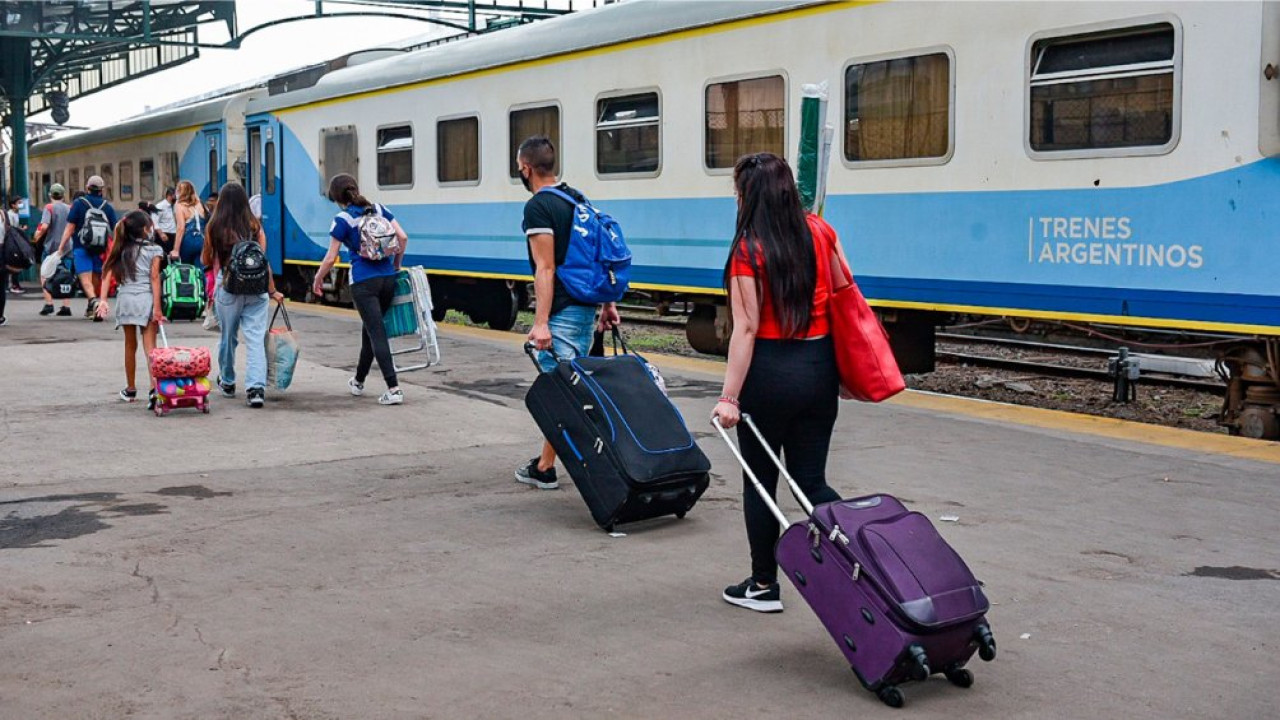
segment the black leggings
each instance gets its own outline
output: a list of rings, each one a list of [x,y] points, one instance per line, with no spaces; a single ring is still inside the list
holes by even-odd
[[[391,305],[395,293],[396,275],[366,279],[351,286],[352,299],[363,323],[362,342],[355,378],[357,382],[363,383],[369,372],[375,356],[388,389],[397,386],[398,382],[383,319],[385,313]]]
[[[751,416],[771,447],[784,461],[788,470],[814,505],[839,500],[839,495],[826,484],[825,471],[832,432],[837,415],[839,382],[832,341],[828,337],[816,340],[759,340],[755,342],[752,361],[740,395],[741,411]],[[759,584],[765,585],[777,582],[777,566],[773,551],[781,528],[744,473],[744,513],[752,563],[752,577]],[[743,456],[767,491],[776,499],[779,471],[751,430],[741,424],[737,435]]]

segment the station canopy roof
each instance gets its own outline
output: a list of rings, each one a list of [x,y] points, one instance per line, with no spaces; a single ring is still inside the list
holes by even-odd
[[[11,62],[25,54],[24,44],[30,46],[31,86],[25,114],[32,115],[48,108],[51,91],[62,91],[72,100],[135,78],[179,65],[198,57],[201,46],[221,47],[237,35],[235,3],[224,1],[193,2],[184,0],[0,0],[0,45],[11,45],[0,56]],[[201,28],[216,29],[219,41],[215,44],[201,42]]]

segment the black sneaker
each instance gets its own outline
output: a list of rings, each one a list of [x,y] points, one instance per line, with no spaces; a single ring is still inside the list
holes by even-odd
[[[7,320],[4,316],[0,316],[0,326],[4,326],[7,324]]]
[[[784,611],[780,598],[780,586],[776,582],[767,588],[760,588],[752,578],[748,578],[741,583],[728,587],[722,592],[722,598],[728,603],[758,612],[765,613],[775,613]]]
[[[51,304],[45,304],[39,313],[40,316],[51,316],[54,312],[54,306]]]
[[[86,317],[91,318],[93,322],[102,322],[103,318],[97,315],[97,310],[100,301],[96,298],[90,298],[86,313]]]
[[[119,396],[120,400],[129,403],[135,402],[137,398],[137,390],[126,388],[120,391]]]
[[[236,393],[236,387],[234,383],[224,383],[220,376],[217,379],[216,383],[224,398],[234,398]]]
[[[64,305],[57,311],[56,316],[61,317],[69,317],[72,315],[70,307]]]
[[[262,408],[265,403],[265,392],[264,388],[258,387],[251,387],[246,390],[246,402],[249,407],[254,408]]]
[[[147,411],[154,411],[158,402],[158,395],[156,389],[151,389],[148,393]]]
[[[539,458],[533,458],[528,464],[519,468],[515,472],[515,479],[519,482],[534,486],[540,489],[548,490],[557,489],[559,485],[556,475],[556,470],[554,466],[545,471],[538,470]]]

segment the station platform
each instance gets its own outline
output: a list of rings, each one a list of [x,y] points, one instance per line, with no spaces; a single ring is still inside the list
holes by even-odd
[[[540,491],[515,483],[512,471],[536,453],[542,441],[522,402],[534,373],[516,334],[444,326],[441,367],[402,375],[406,404],[381,408],[376,369],[360,399],[346,392],[360,341],[353,311],[291,306],[303,349],[294,387],[257,410],[216,397],[211,415],[181,410],[162,419],[120,400],[122,342],[111,321],[36,317],[39,299],[11,297],[0,345],[0,719],[37,718],[734,718],[754,717],[1071,718],[1274,718],[1280,710],[1275,655],[1280,636],[1280,445],[909,392],[883,405],[843,403],[829,466],[830,483],[845,496],[888,491],[930,517],[985,583],[1000,654],[993,663],[972,662],[976,685],[962,691],[939,677],[905,685],[906,709],[890,710],[861,688],[823,628],[791,586],[783,586],[784,614],[767,616],[728,606],[719,592],[749,574],[739,471],[706,420],[718,394],[721,365],[707,361],[652,356],[713,465],[712,487],[687,517],[625,526],[616,538],[597,529],[562,469],[560,491]],[[169,332],[174,344],[217,346],[217,335],[180,323]]]

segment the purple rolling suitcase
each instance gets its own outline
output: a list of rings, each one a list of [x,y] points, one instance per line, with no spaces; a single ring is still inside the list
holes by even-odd
[[[974,678],[964,667],[976,650],[986,662],[995,658],[996,645],[985,617],[989,604],[980,585],[962,559],[939,534],[925,515],[907,510],[895,497],[882,494],[812,506],[746,414],[741,418],[760,439],[803,508],[809,513],[809,519],[791,525],[759,482],[724,429],[713,421],[756,489],[782,525],[787,526],[774,549],[777,562],[826,627],[864,687],[890,707],[901,707],[905,701],[898,684],[908,680],[924,680],[934,673],[941,673],[956,686],[969,687]]]

